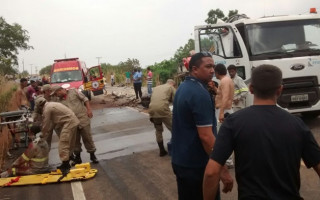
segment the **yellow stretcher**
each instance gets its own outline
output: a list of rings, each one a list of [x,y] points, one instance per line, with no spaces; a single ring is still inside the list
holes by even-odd
[[[50,173],[44,174],[29,175],[23,176],[4,178],[0,178],[0,187],[13,186],[27,185],[38,184],[43,184],[52,183],[63,182],[79,180],[84,180],[89,179],[94,177],[98,171],[97,169],[91,169],[90,163],[82,163],[84,164],[79,164],[75,165],[75,168],[70,170],[70,172],[64,177],[59,169]]]

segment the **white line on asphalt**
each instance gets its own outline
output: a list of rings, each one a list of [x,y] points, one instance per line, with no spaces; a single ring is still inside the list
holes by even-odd
[[[86,200],[83,189],[82,185],[80,181],[74,181],[76,182],[71,182],[71,186],[74,200]]]

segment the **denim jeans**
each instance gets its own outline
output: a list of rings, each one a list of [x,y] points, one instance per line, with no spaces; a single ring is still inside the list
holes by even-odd
[[[147,84],[148,94],[150,97],[152,93],[152,84]]]

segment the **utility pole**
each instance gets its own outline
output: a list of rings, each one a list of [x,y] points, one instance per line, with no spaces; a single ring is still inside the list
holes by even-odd
[[[24,59],[22,59],[23,73],[24,71]]]
[[[96,57],[98,60],[98,66],[100,63],[100,59],[103,57]]]
[[[36,74],[38,74],[37,66],[35,66]]]

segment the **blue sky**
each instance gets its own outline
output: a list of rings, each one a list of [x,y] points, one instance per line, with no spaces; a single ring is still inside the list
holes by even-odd
[[[186,43],[193,35],[194,26],[204,24],[209,10],[219,8],[227,14],[229,10],[239,9],[239,13],[244,13],[251,18],[273,15],[301,14],[308,13],[310,8],[315,6],[320,12],[320,0],[309,0],[305,1],[297,0],[214,0],[106,0],[1,0],[0,15],[5,18],[8,23],[18,23],[29,32],[30,43],[35,50],[21,51],[19,57],[20,70],[22,70],[22,58],[26,68],[30,72],[32,64],[34,73],[36,67],[40,69],[48,64],[52,64],[54,59],[69,57],[78,57],[86,62],[88,67],[97,65],[98,61],[97,57],[101,57],[99,63],[106,63],[116,64],[129,58],[138,58],[143,68],[165,59],[170,59],[178,48]]]

